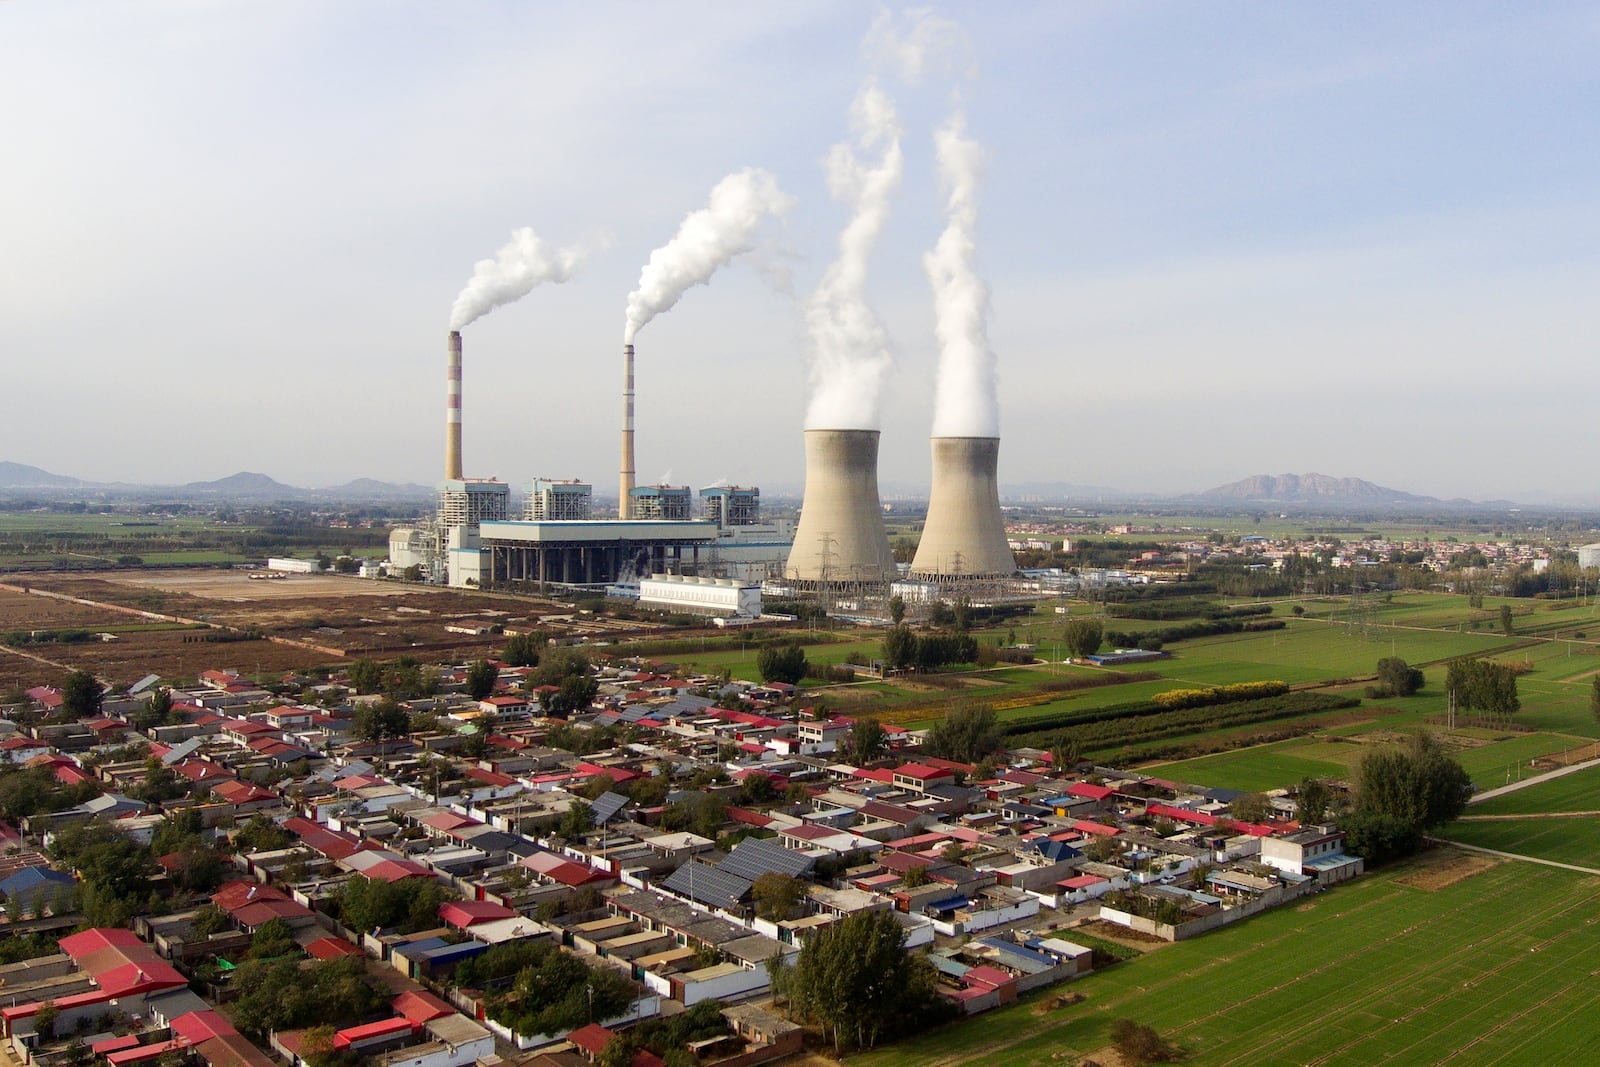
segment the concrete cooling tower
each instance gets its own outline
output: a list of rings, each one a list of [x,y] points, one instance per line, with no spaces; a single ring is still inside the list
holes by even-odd
[[[1009,546],[998,498],[997,470],[999,439],[984,437],[932,437],[932,485],[925,527],[911,569],[912,576],[940,582],[957,578],[1010,576],[1017,568]]]
[[[801,515],[786,570],[791,579],[804,582],[882,582],[895,578],[895,566],[883,519],[877,479],[879,432],[874,430],[809,430],[805,432],[806,476]]]

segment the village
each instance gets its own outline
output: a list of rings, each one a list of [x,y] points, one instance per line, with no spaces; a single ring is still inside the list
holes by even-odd
[[[756,1064],[802,1051],[805,1030],[784,1013],[784,981],[809,941],[856,915],[892,919],[900,947],[930,963],[943,1018],[982,1012],[1129,955],[1129,943],[1182,940],[1360,875],[1363,860],[1343,852],[1343,836],[1295,797],[1210,789],[1022,747],[973,765],[926,754],[923,733],[830,714],[793,685],[680,674],[672,663],[636,660],[599,665],[562,648],[545,651],[543,668],[491,661],[437,668],[426,696],[396,700],[341,672],[325,678],[290,674],[258,686],[230,668],[205,670],[194,685],[168,691],[153,677],[104,695],[92,679],[26,690],[27,703],[4,708],[0,803],[20,817],[8,828],[0,890],[16,941],[39,945],[38,955],[1,966],[3,1036],[19,1063],[251,1067],[370,1063],[390,1067],[451,1067],[508,1062],[540,1067],[591,1062]],[[529,979],[545,971],[566,976],[552,989]],[[331,992],[303,1001],[289,996],[300,985]]]

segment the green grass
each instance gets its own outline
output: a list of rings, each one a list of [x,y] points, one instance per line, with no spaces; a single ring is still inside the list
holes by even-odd
[[[1259,792],[1295,785],[1305,778],[1344,778],[1349,772],[1344,764],[1304,756],[1298,750],[1312,747],[1296,739],[1160,765],[1152,771],[1163,778],[1194,784]]]
[[[1592,1026],[1593,972],[1600,967],[1600,926],[1584,921],[1600,908],[1600,879],[1533,865],[1505,863],[1433,893],[1409,887],[1396,879],[1414,869],[1404,865],[1314,897],[1307,908],[1288,906],[1188,942],[1178,943],[1071,984],[1087,999],[1079,1004],[1036,1015],[1038,996],[850,1060],[868,1067],[980,1064],[1002,1067],[1074,1063],[1106,1046],[1112,1021],[1126,1017],[1151,1025],[1182,1049],[1184,1064],[1432,1064],[1590,1063],[1600,1056],[1600,1029]]]
[[[1547,734],[1535,734],[1518,736],[1484,746],[1456,751],[1453,755],[1480,789],[1486,789],[1507,784],[1507,780],[1515,781],[1532,773],[1528,765],[1534,758],[1574,747],[1577,743],[1573,739]]]
[[[1594,767],[1482,801],[1469,807],[1468,814],[1522,814],[1555,812],[1600,810],[1600,767]]]
[[[1458,821],[1447,828],[1444,835],[1453,841],[1517,854],[1600,869],[1600,817],[1563,817],[1477,821]],[[1475,807],[1468,814],[1478,814]]]

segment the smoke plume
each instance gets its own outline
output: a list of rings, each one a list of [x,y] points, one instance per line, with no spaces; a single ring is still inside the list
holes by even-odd
[[[825,163],[831,194],[851,208],[852,215],[839,237],[839,252],[809,300],[805,315],[813,351],[812,396],[805,421],[808,429],[879,429],[879,400],[892,360],[886,331],[867,303],[865,289],[868,260],[888,218],[890,199],[903,178],[901,131],[892,100],[871,82],[858,95],[850,108],[854,142],[835,145]],[[858,152],[881,151],[876,160],[863,163]]]
[[[733,258],[754,248],[757,231],[767,217],[784,213],[793,200],[781,191],[773,175],[758,168],[748,168],[724,178],[711,191],[708,206],[687,215],[671,242],[653,251],[627,304],[624,343],[632,343],[637,332],[657,315],[672,308],[690,287],[707,283],[714,273]]]
[[[947,193],[945,227],[933,249],[924,256],[923,265],[933,291],[939,361],[935,395],[934,436],[999,437],[999,419],[995,357],[986,334],[991,292],[976,270],[977,189],[984,157],[979,145],[966,135],[964,116],[958,111],[935,133],[936,152],[941,182]]]
[[[586,256],[587,250],[579,245],[557,250],[549,247],[528,227],[513,230],[511,240],[491,259],[481,260],[475,264],[472,277],[456,299],[452,308],[450,330],[459,330],[496,308],[520,299],[542,282],[566,282]]]

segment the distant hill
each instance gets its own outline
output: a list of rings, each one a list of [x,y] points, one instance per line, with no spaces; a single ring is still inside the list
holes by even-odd
[[[258,496],[265,495],[296,496],[303,495],[305,491],[279,482],[264,474],[252,472],[240,472],[218,480],[202,482],[191,482],[178,487],[179,491],[201,494],[216,494],[230,496]]]
[[[0,488],[14,489],[27,488],[74,488],[84,484],[79,479],[50,473],[34,466],[8,461],[0,461]]]
[[[1423,505],[1440,503],[1436,498],[1408,493],[1356,478],[1340,478],[1314,473],[1307,474],[1257,475],[1196,494],[1201,499],[1216,502],[1255,502],[1277,504],[1299,504],[1361,506]]]

